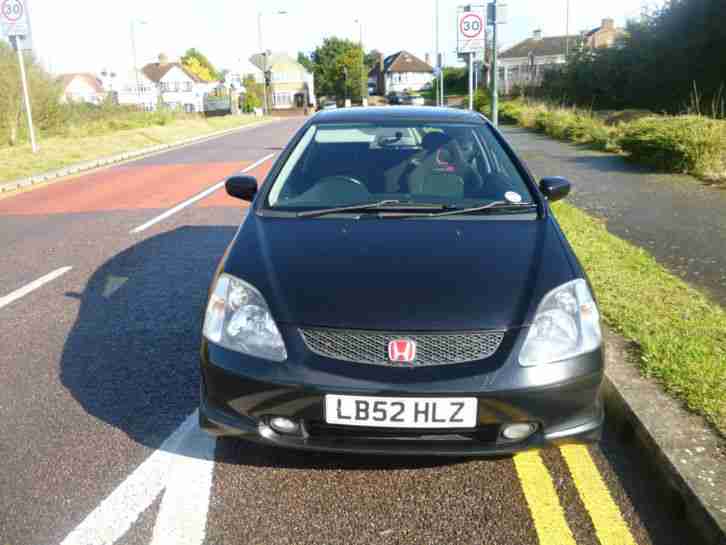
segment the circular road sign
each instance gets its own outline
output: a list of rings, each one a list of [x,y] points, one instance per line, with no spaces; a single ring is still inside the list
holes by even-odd
[[[462,18],[460,24],[460,30],[463,36],[470,39],[479,37],[484,29],[484,25],[481,16],[475,13],[469,13]]]
[[[0,10],[0,16],[7,21],[13,23],[21,19],[24,13],[24,8],[21,0],[4,0],[1,5]]]

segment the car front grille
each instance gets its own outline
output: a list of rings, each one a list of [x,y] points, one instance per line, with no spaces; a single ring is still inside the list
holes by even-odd
[[[415,367],[456,364],[481,360],[492,356],[499,347],[504,337],[504,331],[485,331],[442,333],[412,333],[313,328],[302,328],[300,331],[307,347],[314,353],[329,358],[365,364],[394,366],[399,367],[409,365]],[[414,341],[417,347],[415,361],[410,364],[388,361],[388,343],[396,339],[409,339]]]

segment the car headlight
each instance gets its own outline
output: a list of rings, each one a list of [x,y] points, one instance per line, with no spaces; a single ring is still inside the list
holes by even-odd
[[[231,350],[274,361],[284,361],[287,357],[285,345],[275,322],[263,297],[258,290],[246,282],[227,274],[220,274],[209,300],[204,321],[203,334],[207,340]]]
[[[528,367],[546,363],[552,363],[575,357],[595,350],[601,345],[602,339],[599,312],[585,280],[578,279],[562,285],[549,292],[543,299],[538,308],[519,355],[519,364]]]

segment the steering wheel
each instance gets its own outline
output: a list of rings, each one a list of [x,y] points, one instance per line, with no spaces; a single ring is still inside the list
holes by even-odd
[[[334,175],[320,178],[306,194],[310,194],[314,199],[322,203],[334,203],[338,205],[357,203],[370,199],[370,193],[367,187],[359,180],[350,176],[344,175]]]

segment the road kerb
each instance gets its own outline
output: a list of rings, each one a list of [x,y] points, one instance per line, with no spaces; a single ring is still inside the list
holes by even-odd
[[[57,170],[30,176],[6,182],[0,182],[0,195],[13,192],[19,189],[39,184],[45,184],[52,181],[59,181],[68,176],[115,164],[131,159],[154,154],[221,137],[236,132],[258,127],[265,124],[281,121],[284,118],[275,118],[254,122],[233,128],[193,137],[169,144],[163,144],[125,152],[63,167]]]
[[[696,533],[692,542],[706,545],[726,545],[726,441],[710,428],[703,418],[688,412],[675,400],[663,392],[658,384],[641,376],[629,353],[626,340],[608,331],[606,335],[606,375],[603,387],[607,422],[632,438],[657,476],[654,485],[666,492],[663,498],[683,513],[689,527]]]

